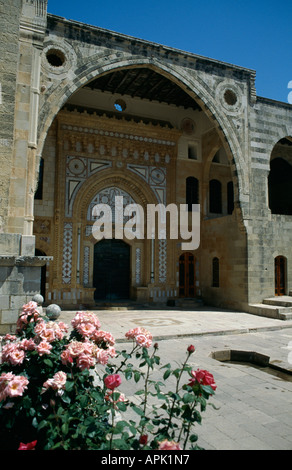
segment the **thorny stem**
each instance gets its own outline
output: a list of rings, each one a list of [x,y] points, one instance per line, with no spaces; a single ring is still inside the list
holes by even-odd
[[[119,367],[116,371],[115,373],[118,373],[126,363],[128,359],[129,358],[124,358],[124,359],[121,363]],[[140,347],[140,346],[136,344],[136,346],[135,344],[132,350],[129,354],[131,356],[134,352],[134,351]]]
[[[185,450],[188,440],[192,424],[192,423],[190,420],[187,428],[187,434],[183,445],[183,449]],[[191,408],[191,414],[192,414],[196,405],[196,400],[193,404],[193,406]],[[181,432],[180,435],[181,437]]]
[[[191,354],[189,351],[186,359],[181,368],[180,373],[177,379],[176,388],[176,389],[175,393],[177,394],[179,390],[179,385],[182,374],[189,358]],[[172,416],[175,404],[177,400],[174,396],[170,412],[169,417],[168,423],[167,430],[168,431],[171,424]]]
[[[114,433],[114,418],[115,414],[114,407],[114,400],[112,403],[112,412],[111,410],[112,416],[112,430],[110,440],[110,449],[112,449],[113,431]]]

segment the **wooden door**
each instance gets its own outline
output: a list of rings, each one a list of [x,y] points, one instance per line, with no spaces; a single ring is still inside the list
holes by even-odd
[[[106,239],[97,243],[94,248],[94,262],[93,285],[96,288],[94,296],[95,300],[110,300],[129,299],[130,282],[130,246],[121,240],[110,239]]]
[[[279,256],[275,258],[275,295],[278,296],[285,295],[286,291],[286,258],[283,256]]]
[[[195,297],[196,292],[195,285],[195,258],[193,254],[187,252],[181,255],[179,259],[179,293],[180,297],[191,297],[191,298]]]

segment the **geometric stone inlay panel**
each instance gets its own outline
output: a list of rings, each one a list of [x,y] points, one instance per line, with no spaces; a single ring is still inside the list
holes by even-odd
[[[72,250],[73,228],[73,224],[71,223],[65,223],[64,225],[63,244],[63,251],[62,274],[62,279],[63,283],[68,284],[70,284],[71,280],[72,268]]]
[[[166,167],[157,167],[142,165],[128,164],[127,168],[139,176],[150,186],[152,190],[155,194],[158,201],[158,203],[166,204]]]
[[[160,239],[159,242],[159,281],[160,283],[164,283],[166,282],[167,272],[167,240],[165,239]]]
[[[141,248],[136,248],[136,269],[135,277],[136,283],[138,286],[141,282]]]

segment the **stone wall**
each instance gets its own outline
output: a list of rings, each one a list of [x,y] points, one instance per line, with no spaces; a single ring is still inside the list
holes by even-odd
[[[11,174],[11,168],[14,137],[14,118],[16,95],[17,68],[18,60],[19,36],[19,20],[21,9],[21,0],[12,0],[8,3],[4,0],[0,0],[0,15],[1,19],[0,26],[1,37],[0,46],[0,89],[1,93],[0,98],[0,118],[1,122],[0,131],[1,174],[0,185],[0,233],[6,231],[9,202],[9,185]]]

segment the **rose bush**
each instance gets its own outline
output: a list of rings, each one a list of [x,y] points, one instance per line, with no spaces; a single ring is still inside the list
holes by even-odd
[[[39,314],[36,302],[29,302],[23,308],[18,320],[15,336],[8,334],[2,338],[0,373],[0,449],[23,450],[95,450],[120,449],[144,450],[151,449],[166,450],[197,449],[197,434],[192,431],[196,423],[201,423],[201,413],[205,410],[208,400],[216,391],[215,379],[207,370],[193,370],[187,361],[196,349],[192,344],[187,348],[185,362],[179,367],[173,368],[170,363],[162,366],[158,354],[158,343],[152,344],[152,334],[143,328],[135,328],[126,332],[126,338],[133,343],[126,349],[117,352],[115,341],[111,333],[102,330],[99,318],[92,312],[77,312],[71,323],[72,329],[62,322],[54,322]],[[135,400],[130,400],[121,390],[127,381],[132,381],[131,395],[135,394]],[[172,389],[166,386],[172,377]],[[158,373],[162,375],[158,378],[152,378]]]

